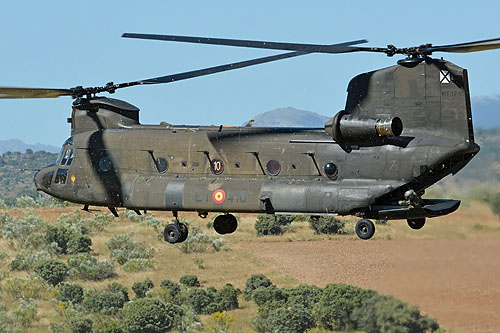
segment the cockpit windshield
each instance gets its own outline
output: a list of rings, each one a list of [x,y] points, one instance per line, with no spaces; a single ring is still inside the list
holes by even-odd
[[[70,137],[64,142],[56,160],[57,165],[61,160],[61,164],[66,164],[67,162],[69,166],[70,165],[73,159],[73,153],[72,149],[67,149],[62,162],[61,159],[63,156],[64,151],[67,146],[72,145],[73,145],[73,137]]]

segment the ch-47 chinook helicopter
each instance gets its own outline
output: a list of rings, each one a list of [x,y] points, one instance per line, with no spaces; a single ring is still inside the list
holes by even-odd
[[[64,143],[56,165],[45,167],[36,173],[34,180],[38,189],[55,197],[84,205],[85,210],[91,205],[107,207],[117,217],[116,207],[126,207],[140,214],[140,210],[165,210],[173,212],[175,222],[166,226],[164,232],[165,240],[170,243],[182,242],[188,237],[188,230],[177,218],[179,211],[197,211],[202,218],[210,212],[223,212],[214,220],[214,229],[221,234],[233,233],[237,227],[237,220],[231,212],[320,215],[354,215],[362,218],[356,225],[356,234],[363,239],[370,239],[376,230],[370,219],[406,219],[412,229],[421,229],[428,218],[446,215],[458,209],[460,200],[421,199],[425,189],[449,174],[457,174],[481,149],[474,141],[467,71],[450,62],[430,57],[433,52],[472,52],[500,48],[500,38],[452,45],[397,48],[391,45],[385,48],[359,47],[363,40],[330,45],[301,44],[127,33],[122,37],[272,49],[291,51],[276,55],[194,71],[137,81],[86,88],[80,86],[68,89],[0,88],[0,98],[49,98],[68,96],[74,98],[71,122],[71,137]],[[164,123],[157,125],[143,125],[139,123],[139,109],[127,102],[95,95],[104,92],[112,93],[117,89],[131,86],[166,83],[312,53],[342,53],[364,51],[406,56],[394,66],[358,75],[350,81],[345,109],[337,113],[321,128],[270,128],[207,126],[177,126]]]

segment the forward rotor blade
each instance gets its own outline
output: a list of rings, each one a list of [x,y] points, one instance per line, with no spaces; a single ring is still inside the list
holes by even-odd
[[[72,96],[74,93],[71,89],[56,89],[34,88],[24,88],[4,87],[0,87],[0,99],[10,99],[33,98],[56,98],[62,96]]]
[[[169,75],[153,78],[125,83],[118,84],[114,87],[120,88],[146,84],[153,84],[168,83],[187,79],[221,72],[231,70],[242,68],[255,65],[274,61],[298,56],[308,54],[308,52],[289,52],[276,55],[239,62],[223,65],[192,71]]]
[[[496,49],[500,48],[500,38],[494,38],[496,39],[491,39],[479,41],[448,45],[438,46],[424,47],[424,49],[433,52],[439,51],[444,52],[465,53]]]
[[[268,49],[281,50],[296,51],[312,53],[340,53],[353,52],[353,50],[350,46],[368,42],[365,39],[336,44],[328,45],[275,42],[244,40],[213,38],[184,36],[168,35],[148,34],[128,33],[124,33],[121,37],[128,38],[144,39],[181,42],[232,46],[241,47],[257,48]]]

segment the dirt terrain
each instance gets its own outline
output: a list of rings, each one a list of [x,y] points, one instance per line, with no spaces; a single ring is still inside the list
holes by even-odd
[[[331,283],[346,283],[373,289],[385,294],[389,294],[420,307],[426,313],[438,319],[440,324],[454,332],[500,332],[500,261],[498,257],[500,250],[500,240],[458,240],[377,240],[371,241],[349,240],[333,240],[279,243],[248,243],[241,246],[263,259],[270,260],[301,282],[321,286]]]

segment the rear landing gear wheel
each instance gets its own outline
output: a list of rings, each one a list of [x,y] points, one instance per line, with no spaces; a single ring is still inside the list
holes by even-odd
[[[355,228],[356,233],[358,237],[364,240],[368,240],[369,239],[374,235],[375,231],[375,227],[372,221],[368,219],[362,219],[357,222]]]
[[[418,230],[422,228],[425,224],[426,220],[425,218],[419,218],[417,219],[408,219],[407,222],[410,228],[415,229],[413,230]]]
[[[178,224],[169,224],[165,227],[164,232],[164,239],[169,243],[174,244],[172,243],[177,243],[181,235],[181,230]]]
[[[220,215],[215,218],[213,226],[215,231],[220,234],[229,234],[234,232],[237,228],[237,220],[235,216],[231,214],[228,214],[224,215]]]
[[[180,223],[178,224],[180,231],[180,235],[178,241],[177,239],[177,243],[181,243],[185,241],[187,239],[188,235],[188,229],[186,225],[182,223]]]

